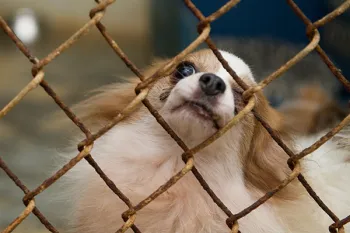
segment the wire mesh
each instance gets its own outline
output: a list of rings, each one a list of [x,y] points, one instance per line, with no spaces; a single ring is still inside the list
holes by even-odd
[[[254,109],[255,103],[254,93],[262,89],[302,59],[315,49],[319,55],[335,76],[349,92],[350,84],[319,45],[320,37],[318,29],[338,16],[350,7],[350,0],[346,1],[332,12],[315,22],[310,21],[293,0],[287,0],[287,4],[304,23],[306,27],[306,35],[310,40],[309,44],[286,63],[255,86],[251,88],[239,78],[222,56],[210,37],[211,23],[216,20],[240,2],[240,0],[231,0],[206,18],[197,7],[189,0],[184,0],[184,3],[199,20],[197,28],[199,35],[191,44],[153,74],[149,76],[144,76],[112,38],[105,27],[101,22],[106,10],[116,0],[96,0],[97,5],[89,12],[90,20],[68,39],[44,58],[40,59],[34,56],[15,34],[0,15],[0,26],[17,47],[28,59],[33,64],[32,69],[33,78],[0,112],[0,118],[4,116],[32,90],[40,85],[53,100],[85,135],[85,139],[78,145],[78,154],[54,174],[33,190],[29,190],[10,169],[0,157],[0,166],[8,176],[24,193],[23,202],[26,207],[20,215],[5,229],[3,233],[11,232],[32,212],[50,232],[59,232],[46,218],[36,206],[34,198],[53,184],[84,158],[91,165],[111,190],[130,208],[122,214],[124,225],[117,232],[124,232],[131,227],[134,232],[140,232],[135,223],[136,213],[147,205],[168,189],[188,173],[192,172],[202,187],[216,204],[227,216],[227,225],[233,233],[239,232],[238,220],[244,217],[264,203],[285,187],[293,180],[297,178],[309,194],[319,206],[335,222],[329,226],[330,233],[344,232],[344,225],[350,221],[350,215],[341,219],[337,216],[331,210],[318,196],[302,175],[299,160],[316,150],[342,129],[350,120],[350,115],[346,117],[334,128],[309,147],[295,155],[284,143],[275,131],[262,118]],[[243,90],[240,94],[246,103],[245,107],[225,126],[216,133],[194,148],[189,148],[171,128],[147,99],[150,85],[171,72],[185,56],[191,52],[203,42],[207,44],[226,70]],[[48,82],[44,80],[45,73],[44,68],[56,58],[91,30],[95,25],[109,45],[131,71],[137,75],[141,81],[135,88],[136,96],[118,116],[110,123],[93,134],[89,130],[55,92]],[[232,213],[212,190],[194,165],[194,155],[217,139],[243,118],[248,112],[252,112],[257,119],[277,143],[290,157],[287,162],[292,172],[279,186],[268,192],[254,203],[238,213]],[[131,202],[117,187],[98,165],[90,154],[95,140],[100,137],[130,114],[135,107],[142,102],[159,123],[183,150],[182,159],[185,165],[181,170],[144,200],[136,204]]]

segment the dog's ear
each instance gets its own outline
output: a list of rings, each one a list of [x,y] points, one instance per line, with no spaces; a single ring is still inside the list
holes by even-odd
[[[99,124],[111,121],[136,97],[135,89],[137,85],[140,81],[139,77],[133,77],[128,79],[123,83],[116,83],[104,86],[94,91],[93,95],[89,98],[78,104],[73,107],[73,109],[77,114],[80,119],[85,123],[89,125]],[[167,60],[162,59],[154,60],[152,64],[144,70],[143,69],[144,78],[148,78],[156,72]],[[141,104],[134,110],[137,111]]]
[[[98,130],[100,128],[105,125],[113,119],[136,97],[135,88],[140,80],[135,77],[125,79],[125,82],[118,82],[104,86],[92,91],[89,97],[81,102],[71,107],[72,112],[82,121],[82,123],[92,131]],[[78,133],[77,127],[73,127],[73,124],[69,118],[60,110],[48,116],[44,119],[43,126],[45,130],[55,132],[64,130],[65,131],[73,131],[72,134]],[[135,111],[140,107],[138,106]]]
[[[98,129],[105,125],[117,116],[136,96],[135,89],[138,83],[140,83],[140,77],[133,77],[122,79],[123,82],[118,82],[103,86],[91,92],[89,97],[83,101],[73,106],[71,109],[86,126],[93,131]],[[70,130],[72,127],[71,121],[66,117],[62,111],[59,111],[46,118],[43,123],[46,131],[51,131],[53,132],[64,129]],[[144,78],[148,78],[158,70],[163,65],[165,65],[168,60],[162,60],[154,60],[153,63],[142,71]],[[141,104],[134,109],[134,113],[143,105]],[[134,117],[134,114],[130,114],[127,118]]]
[[[264,191],[267,192],[279,185],[291,172],[287,165],[287,161],[289,157],[275,141],[258,120],[254,119],[255,123],[252,140],[250,144],[250,149],[246,157],[244,167],[245,171],[244,172],[247,183]],[[268,102],[261,92],[256,93],[257,101],[255,109],[257,114],[275,130],[283,141],[288,147],[293,148],[292,139],[291,141],[289,129],[285,124],[283,115],[279,112],[270,106]],[[283,197],[293,197],[286,192],[282,191],[278,196],[282,193]]]
[[[136,97],[135,88],[140,81],[137,77],[128,78],[127,82],[110,84],[102,87],[95,90],[92,96],[83,101],[76,105],[72,109],[82,121],[89,126],[101,125],[109,122],[115,118],[132,100]]]

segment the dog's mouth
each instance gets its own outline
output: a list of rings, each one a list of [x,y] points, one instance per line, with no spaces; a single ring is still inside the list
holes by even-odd
[[[217,114],[215,112],[212,108],[212,107],[206,104],[198,102],[192,101],[185,101],[184,103],[180,105],[173,109],[173,111],[176,111],[182,109],[190,110],[192,112],[197,116],[205,120],[214,122],[213,123],[215,128],[220,129],[219,123],[220,116]]]

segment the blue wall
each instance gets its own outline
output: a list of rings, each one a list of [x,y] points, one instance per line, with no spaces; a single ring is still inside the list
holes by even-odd
[[[249,37],[254,37],[267,36],[299,43],[304,43],[308,41],[305,35],[305,26],[302,21],[298,18],[287,4],[285,0],[242,0],[239,4],[224,15],[212,24],[212,35],[229,35]],[[327,13],[327,10],[321,0],[298,0],[296,2],[304,12],[311,20],[315,20],[321,17]],[[200,10],[207,16],[227,2],[227,0],[219,0],[211,1],[195,0],[193,1]]]

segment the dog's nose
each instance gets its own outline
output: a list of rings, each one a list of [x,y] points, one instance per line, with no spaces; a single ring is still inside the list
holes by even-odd
[[[202,75],[199,80],[200,86],[202,90],[206,95],[213,96],[217,95],[224,92],[226,88],[226,85],[222,79],[214,74],[210,73],[206,73]]]

